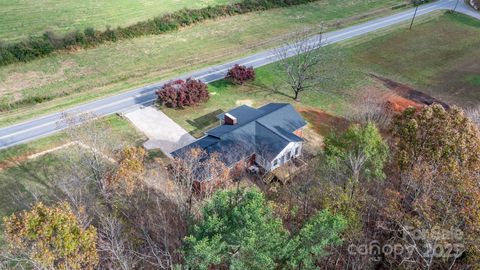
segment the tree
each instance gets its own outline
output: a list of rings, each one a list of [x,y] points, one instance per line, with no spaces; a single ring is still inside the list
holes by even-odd
[[[170,269],[172,264],[180,260],[180,256],[175,252],[181,245],[181,241],[186,234],[187,220],[175,203],[177,196],[168,194],[168,174],[164,165],[154,162],[147,162],[144,148],[127,147],[115,135],[107,121],[98,121],[94,118],[82,115],[65,118],[68,125],[67,132],[73,143],[60,154],[65,158],[65,167],[58,175],[55,184],[62,192],[55,194],[62,200],[68,201],[81,224],[96,226],[98,238],[99,269],[131,269],[139,266],[156,269]],[[82,119],[88,120],[85,124],[80,124]]]
[[[476,106],[476,107],[466,109],[465,112],[466,116],[479,128],[480,128],[480,106]]]
[[[441,169],[438,173],[443,174],[447,174],[453,177],[472,173],[478,171],[480,164],[480,156],[478,150],[480,146],[478,128],[466,117],[461,109],[455,107],[447,111],[440,105],[431,105],[418,112],[412,108],[407,109],[404,113],[394,118],[392,129],[392,133],[395,148],[394,157],[397,166],[402,170],[410,170],[416,165],[422,163],[431,163]]]
[[[427,269],[435,266],[450,267],[460,258],[456,255],[466,252],[464,263],[470,263],[474,264],[479,262],[480,226],[480,188],[479,184],[480,174],[480,133],[477,127],[466,117],[461,109],[454,107],[448,110],[439,105],[426,106],[421,112],[414,109],[408,109],[402,114],[394,118],[392,127],[393,151],[393,162],[397,172],[397,181],[393,181],[387,192],[387,205],[385,211],[390,223],[394,223],[400,235],[407,236],[400,239],[415,250],[414,262]],[[440,230],[464,232],[460,239],[446,238],[440,238],[428,234],[420,240],[412,236],[412,229],[430,232]],[[439,258],[429,253],[430,248],[438,245],[455,247],[447,257]],[[391,231],[395,229],[390,227],[386,229]]]
[[[217,187],[226,181],[229,177],[229,171],[226,165],[222,162],[218,153],[208,153],[204,150],[200,148],[192,148],[186,150],[178,156],[174,158],[169,167],[170,175],[170,179],[175,183],[179,207],[183,210],[183,212],[186,217],[190,216],[195,193],[198,193],[206,196],[210,195],[215,187]],[[206,185],[207,189],[203,190],[198,186],[193,185],[196,181],[198,183],[201,181],[215,181],[216,185]]]
[[[380,97],[376,92],[367,90],[367,91],[358,97],[357,97],[349,111],[348,119],[362,124],[373,123],[381,130],[387,129],[390,127],[390,123],[392,115],[392,110],[388,106],[384,99]]]
[[[255,72],[253,67],[248,67],[236,64],[230,69],[229,69],[227,74],[225,78],[226,79],[235,84],[239,84],[241,85],[248,81],[256,79],[255,78]]]
[[[119,156],[118,165],[115,174],[111,177],[109,185],[114,188],[120,188],[128,194],[132,194],[135,188],[141,187],[143,184],[142,177],[145,172],[145,168],[144,163],[147,156],[147,153],[144,148],[136,147],[127,147],[122,149]]]
[[[168,83],[163,86],[158,90],[156,92],[158,96],[161,103],[168,107],[175,108],[179,107],[181,108],[187,106],[194,106],[200,103],[206,102],[209,98],[208,88],[206,84],[200,80],[190,78],[185,81],[183,80],[176,80]]]
[[[295,33],[293,39],[276,51],[276,56],[279,60],[279,62],[285,73],[285,83],[290,87],[294,94],[293,99],[298,101],[300,93],[311,89],[318,85],[319,80],[321,80],[321,74],[316,73],[316,68],[323,60],[321,48],[325,45],[322,34],[313,37],[309,37],[306,31]]]
[[[362,180],[381,180],[385,178],[383,170],[389,154],[388,147],[384,141],[375,125],[371,123],[367,123],[364,127],[356,124],[351,126],[342,134],[338,136],[334,134],[326,138],[324,151],[326,159],[329,165],[340,173],[344,178],[344,189],[346,190],[348,185],[351,188],[350,197],[354,196],[356,185]]]
[[[289,232],[285,230],[280,219],[274,216],[272,206],[264,198],[263,194],[255,190],[238,189],[234,191],[218,191],[203,208],[203,218],[194,226],[190,235],[186,237],[184,250],[186,266],[195,269],[211,269],[211,267],[228,267],[232,269],[314,269],[317,264],[317,259],[327,254],[326,248],[337,245],[341,242],[340,234],[346,226],[345,220],[339,215],[334,215],[327,211],[321,211],[311,217],[299,231]]]
[[[309,219],[297,235],[292,238],[284,248],[284,258],[286,259],[287,265],[290,269],[317,269],[317,265],[316,260],[328,254],[325,249],[328,247],[336,246],[342,242],[341,233],[346,227],[347,224],[345,219],[341,216],[332,214],[327,209],[319,212]]]
[[[97,237],[96,229],[91,226],[83,228],[80,224],[67,203],[63,202],[51,207],[46,206],[41,203],[37,203],[30,211],[26,211],[9,216],[4,218],[5,230],[5,234],[9,250],[13,256],[10,259],[17,262],[19,267],[22,263],[26,263],[33,267],[40,269],[93,269],[98,263],[98,258],[96,245]]]
[[[222,265],[235,269],[275,269],[276,264],[275,259],[279,257],[286,233],[282,227],[281,221],[273,216],[272,210],[265,200],[262,194],[257,191],[249,191],[241,189],[237,191],[217,191],[211,199],[203,208],[203,218],[194,227],[190,235],[185,238],[185,264],[193,269],[207,269],[211,266],[218,266]]]

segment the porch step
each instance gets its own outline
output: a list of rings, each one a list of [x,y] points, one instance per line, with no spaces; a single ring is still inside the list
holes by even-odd
[[[273,173],[269,172],[262,178],[264,179],[262,179],[265,184],[270,184],[273,180],[275,177],[275,175]]]

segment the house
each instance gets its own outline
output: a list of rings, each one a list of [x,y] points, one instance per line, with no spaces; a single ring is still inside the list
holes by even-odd
[[[205,136],[194,142],[178,150],[172,152],[172,156],[182,156],[188,149],[195,148],[200,148],[205,150],[209,154],[214,153],[218,153],[221,159],[231,170],[236,169],[243,169],[250,166],[255,165],[259,167],[266,172],[271,171],[287,163],[294,158],[301,155],[303,142],[302,135],[303,128],[306,126],[306,122],[290,103],[270,103],[257,109],[244,105],[233,109],[216,117],[220,120],[220,125],[205,132]]]

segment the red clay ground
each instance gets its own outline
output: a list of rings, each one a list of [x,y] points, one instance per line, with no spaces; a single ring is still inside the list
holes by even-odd
[[[302,115],[311,125],[312,129],[320,135],[325,136],[329,134],[334,131],[340,132],[346,130],[350,123],[347,119],[339,117],[333,116],[323,111],[316,109],[310,109],[303,108],[298,110]]]
[[[395,113],[400,113],[404,111],[406,109],[410,107],[415,107],[413,108],[419,109],[423,107],[424,105],[411,100],[405,98],[393,93],[388,93],[385,98],[386,102],[386,108]]]
[[[409,106],[417,107],[422,107],[426,105],[436,104],[440,104],[444,107],[447,108],[451,107],[448,104],[425,93],[415,89],[407,85],[396,82],[387,78],[382,77],[371,74],[371,76],[380,82],[394,93],[396,97],[391,100],[386,101],[392,103],[393,109],[396,111],[403,109]]]

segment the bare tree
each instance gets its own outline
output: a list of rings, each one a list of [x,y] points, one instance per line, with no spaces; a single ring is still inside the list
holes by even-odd
[[[323,57],[321,49],[326,43],[322,34],[317,35],[310,37],[307,30],[299,31],[293,35],[293,38],[283,46],[275,51],[276,57],[280,60],[279,62],[285,73],[285,82],[294,93],[293,98],[298,102],[300,93],[313,88],[321,81],[321,75],[316,72],[316,67],[323,61]]]
[[[465,113],[468,118],[479,128],[480,128],[480,106],[476,106],[478,107],[469,108],[465,110]]]
[[[368,91],[361,96],[356,98],[356,100],[350,109],[348,117],[349,119],[362,124],[365,124],[369,122],[373,123],[381,129],[387,128],[390,123],[392,116],[392,112],[388,109],[384,100],[376,94],[372,92]]]
[[[117,165],[116,161],[113,159],[115,151],[123,146],[112,135],[113,133],[111,127],[104,121],[99,120],[95,115],[87,114],[81,115],[64,115],[61,125],[66,125],[65,131],[70,142],[70,146],[61,151],[59,155],[62,160],[65,167],[61,173],[56,177],[55,186],[60,189],[63,198],[69,202],[78,217],[85,226],[89,224],[100,211],[99,207],[108,207],[113,203],[109,201],[112,197],[112,191],[108,188],[109,178],[114,172]]]
[[[170,165],[170,179],[175,183],[177,196],[180,209],[183,209],[184,215],[188,216],[191,214],[195,192],[202,193],[202,195],[207,196],[213,191],[214,184],[206,184],[207,190],[195,190],[194,183],[202,181],[214,181],[219,184],[228,178],[228,170],[224,163],[220,159],[219,155],[216,153],[209,154],[205,150],[198,148],[193,148],[184,151],[181,155],[181,157],[174,158]]]
[[[138,263],[138,259],[128,241],[124,231],[123,226],[119,219],[110,214],[105,214],[107,215],[100,214],[100,223],[101,225],[99,230],[99,251],[104,254],[103,259],[107,259],[112,265],[114,269],[120,269],[125,270],[134,269]]]

